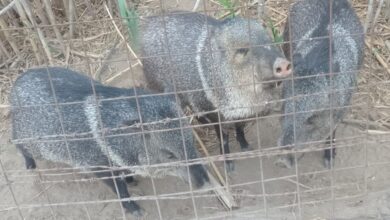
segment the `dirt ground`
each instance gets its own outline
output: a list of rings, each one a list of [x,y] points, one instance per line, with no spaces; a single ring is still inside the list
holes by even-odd
[[[298,169],[288,169],[275,166],[275,157],[258,157],[236,161],[236,170],[227,177],[229,188],[240,207],[236,210],[226,210],[212,193],[191,200],[191,194],[186,194],[181,198],[162,198],[139,201],[140,205],[146,210],[147,214],[143,219],[159,219],[160,214],[163,219],[271,219],[285,220],[294,219],[317,220],[334,219],[341,220],[390,219],[390,131],[360,123],[382,114],[384,110],[390,112],[389,105],[375,103],[370,90],[366,89],[366,85],[376,86],[367,73],[374,70],[371,65],[365,65],[359,80],[359,89],[354,98],[353,105],[343,123],[339,125],[336,135],[337,154],[334,169],[328,170],[323,167],[322,158],[322,151],[318,151],[306,153],[299,162]],[[10,132],[9,109],[0,108],[0,160],[1,164],[0,189],[0,219],[9,220],[20,219],[19,209],[14,209],[16,203],[21,207],[20,212],[27,219],[123,219],[120,204],[115,200],[116,196],[106,185],[81,171],[68,169],[60,173],[45,171],[25,171],[23,158],[10,142]],[[138,66],[116,77],[112,76],[128,67],[126,51],[122,44],[107,63],[108,67],[103,71],[100,77],[103,82],[120,87],[145,86],[141,68]],[[275,116],[252,123],[247,129],[247,137],[253,149],[275,147],[280,133],[279,118]],[[155,180],[157,195],[189,191],[188,185],[173,176]],[[132,196],[151,196],[155,194],[150,179],[137,177],[138,185],[128,187]],[[201,137],[206,141],[212,155],[218,155],[219,152],[212,129],[204,129]],[[191,10],[193,6],[193,1],[167,1],[167,7]],[[63,166],[45,161],[38,161],[37,167],[45,170]],[[232,136],[231,147],[233,152],[239,152],[238,145]],[[73,67],[81,71],[86,71],[84,67]],[[134,219],[132,215],[127,214],[125,219]],[[218,164],[219,169],[223,171],[223,164]],[[365,62],[373,62],[370,56]],[[155,3],[148,0],[145,5]],[[378,109],[374,106],[386,106]],[[74,179],[81,180],[75,184]]]

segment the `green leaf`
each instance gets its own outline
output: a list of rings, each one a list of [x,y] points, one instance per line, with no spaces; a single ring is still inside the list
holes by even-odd
[[[127,7],[126,0],[118,0],[119,11],[124,23],[127,25],[130,40],[130,44],[135,51],[137,51],[139,46],[139,16],[135,9],[131,8],[132,9],[127,9]]]
[[[279,32],[279,31],[275,25],[273,23],[271,19],[269,19],[269,25],[271,29],[273,37],[274,44],[275,43],[282,43],[284,42],[283,38]]]
[[[230,16],[234,17],[235,15],[234,6],[235,6],[232,0],[218,0],[218,1],[223,7],[229,11]]]

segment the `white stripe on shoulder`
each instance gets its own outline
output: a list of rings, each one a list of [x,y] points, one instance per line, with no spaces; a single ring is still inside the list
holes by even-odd
[[[196,60],[197,68],[203,87],[203,88],[205,91],[206,96],[209,100],[213,100],[212,97],[212,92],[209,87],[208,84],[207,80],[204,74],[202,63],[202,55],[205,56],[205,55],[201,53],[205,46],[205,42],[207,38],[207,32],[208,34],[207,25],[204,25],[202,28],[201,33],[198,39],[198,42],[196,50]]]
[[[88,96],[85,101],[84,108],[84,112],[87,118],[89,126],[93,135],[93,136],[99,147],[102,151],[113,163],[113,165],[120,166],[124,166],[126,165],[120,156],[113,152],[110,146],[107,145],[100,132],[99,133],[98,112],[98,107],[95,98],[92,96]]]

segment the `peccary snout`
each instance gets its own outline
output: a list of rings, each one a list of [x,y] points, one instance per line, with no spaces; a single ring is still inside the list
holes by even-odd
[[[291,64],[287,59],[283,58],[276,58],[276,59],[273,66],[273,72],[275,77],[280,78],[284,78],[290,76],[292,72],[291,65]]]
[[[203,165],[197,164],[193,165],[192,165],[189,167],[192,178],[192,181],[198,189],[202,187],[207,183],[209,183],[209,178]]]

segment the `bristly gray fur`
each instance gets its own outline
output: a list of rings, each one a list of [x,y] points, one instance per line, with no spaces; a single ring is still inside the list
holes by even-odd
[[[179,92],[191,90],[204,90],[196,92],[182,93],[179,96],[183,106],[190,106],[194,112],[199,113],[219,109],[223,120],[230,120],[250,117],[260,112],[265,111],[268,106],[267,101],[273,99],[271,92],[260,82],[273,79],[273,64],[276,58],[284,56],[276,46],[269,46],[273,42],[261,24],[254,20],[237,17],[220,21],[198,13],[176,12],[162,16],[147,17],[141,27],[142,52],[145,76],[151,88],[161,92],[171,92],[175,90]]]
[[[182,112],[177,109],[174,95],[139,97],[139,110],[135,98],[135,89],[127,89],[105,86],[79,73],[63,68],[43,68],[29,70],[17,79],[11,92],[13,139],[18,140],[32,138],[36,140],[23,143],[17,141],[17,147],[26,155],[51,161],[64,163],[74,167],[109,166],[109,159],[114,167],[155,164],[186,160],[183,144],[183,137],[185,142],[188,159],[194,159],[199,156],[193,142],[191,129],[184,129],[182,136],[179,121],[185,126],[189,123],[184,119],[175,119],[183,116]],[[167,167],[151,170],[133,170],[136,174],[162,176],[170,174],[179,176],[186,179],[186,167]],[[208,179],[203,166],[198,166],[199,170],[191,171],[192,177],[197,177],[196,184]],[[141,126],[131,126],[140,122],[145,132],[145,144],[141,132]],[[151,94],[147,90],[136,89],[138,95]],[[82,138],[84,140],[69,140],[65,141],[64,134],[70,136],[74,135],[73,139]],[[48,75],[49,70],[55,94],[53,94]],[[144,146],[147,147],[149,160],[148,162]],[[95,88],[97,98],[93,94],[92,84]],[[157,131],[163,129],[175,129],[167,131]],[[55,102],[61,103],[57,106],[49,104],[55,104]],[[77,104],[66,104],[66,103],[80,102]],[[103,99],[118,98],[110,100]]]
[[[363,60],[364,38],[364,32],[360,22],[347,0],[332,0],[332,22],[330,22],[330,0],[304,0],[296,3],[291,7],[289,20],[285,27],[284,37],[286,41],[292,40],[292,59],[294,69],[293,73],[295,78],[308,77],[294,80],[294,92],[291,80],[283,83],[283,99],[287,99],[283,107],[285,115],[282,120],[282,135],[280,141],[281,146],[296,144],[298,145],[307,142],[325,140],[333,131],[344,116],[346,109],[342,107],[348,106],[356,86],[356,79]],[[289,56],[290,52],[289,43],[284,47],[285,53]],[[296,135],[294,140],[294,118],[292,114],[295,106],[295,131]],[[312,39],[317,37],[326,37],[323,39]],[[329,33],[333,36],[330,42]],[[330,47],[332,57],[330,61]],[[290,34],[293,39],[288,39]],[[330,78],[328,74],[333,74]]]

